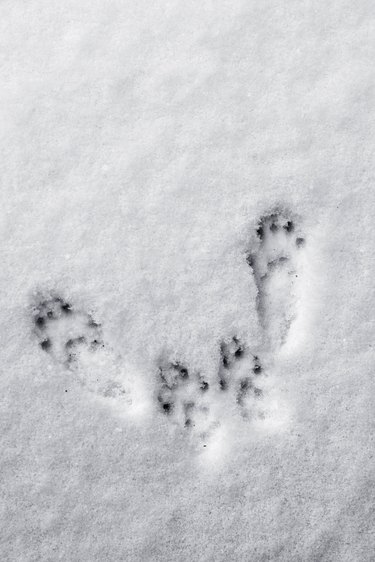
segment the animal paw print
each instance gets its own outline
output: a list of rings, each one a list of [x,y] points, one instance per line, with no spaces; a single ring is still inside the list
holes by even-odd
[[[229,342],[222,342],[221,347],[221,366],[219,372],[219,386],[221,391],[231,393],[234,397],[236,403],[242,416],[248,418],[259,413],[257,402],[263,395],[263,391],[261,388],[261,379],[263,375],[263,370],[258,357],[250,353],[248,349],[243,345],[237,337],[233,337]]]
[[[91,315],[74,307],[70,302],[57,295],[49,295],[38,299],[36,304],[32,308],[32,315],[34,326],[34,332],[41,349],[47,353],[57,362],[70,371],[73,371],[82,385],[97,396],[107,400],[132,402],[130,396],[122,384],[122,370],[111,349],[104,346],[101,325],[95,321]]]
[[[33,319],[35,328],[35,332],[41,349],[53,356],[57,361],[67,366],[71,366],[76,360],[81,350],[85,348],[90,351],[94,351],[103,346],[101,327],[90,315],[84,312],[75,310],[71,303],[58,296],[53,296],[48,298],[40,300],[33,308]]]
[[[185,366],[179,363],[170,363],[165,366],[159,367],[158,380],[159,388],[157,397],[161,410],[166,416],[178,426],[186,428],[192,428],[199,433],[203,434],[207,431],[211,421],[209,403],[205,399],[209,389],[209,384],[200,375],[195,373],[191,374]]]
[[[255,248],[248,254],[247,261],[253,271],[255,283],[258,291],[257,300],[257,307],[259,320],[269,341],[269,346],[276,349],[284,342],[289,331],[290,326],[296,315],[296,290],[299,279],[299,270],[301,251],[305,244],[305,237],[300,233],[296,220],[286,210],[276,210],[262,217],[259,221],[256,231],[256,237]]]

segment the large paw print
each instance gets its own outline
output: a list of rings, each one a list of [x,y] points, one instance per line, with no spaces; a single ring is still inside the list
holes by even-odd
[[[38,339],[41,349],[50,354],[58,361],[68,366],[74,363],[80,350],[84,348],[94,352],[97,348],[103,347],[101,331],[101,326],[88,314],[84,312],[75,310],[71,304],[59,296],[53,296],[45,299],[40,299],[34,307],[32,312],[36,335]]]
[[[32,316],[34,327],[34,333],[41,349],[47,353],[58,363],[62,365],[69,371],[73,371],[82,385],[99,398],[105,398],[107,402],[131,403],[131,396],[125,389],[123,385],[121,364],[110,348],[104,346],[101,325],[95,321],[91,315],[74,307],[70,302],[55,294],[44,297],[40,297],[32,307]]]
[[[299,280],[300,258],[303,254],[302,248],[305,244],[305,238],[301,233],[295,219],[286,211],[277,210],[261,218],[256,229],[256,238],[253,249],[248,254],[248,262],[253,271],[255,283],[258,291],[257,300],[257,308],[260,322],[269,341],[268,346],[277,349],[285,341],[296,314],[296,291]]]

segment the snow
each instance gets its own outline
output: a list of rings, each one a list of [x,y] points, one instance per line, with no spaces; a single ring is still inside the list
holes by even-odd
[[[372,233],[375,212],[374,171],[375,19],[370,1],[299,2],[224,0],[218,2],[118,0],[44,2],[2,1],[0,8],[1,73],[0,276],[1,516],[0,558],[4,561],[277,561],[371,561],[374,550],[373,436],[374,432],[373,322],[375,266]],[[262,240],[256,232],[260,224],[269,229],[276,209],[278,230]],[[283,228],[291,218],[296,228],[290,233]],[[296,237],[303,237],[306,243],[297,248]]]

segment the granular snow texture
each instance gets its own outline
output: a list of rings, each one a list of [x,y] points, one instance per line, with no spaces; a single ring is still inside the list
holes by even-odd
[[[2,562],[118,562],[373,561],[375,546],[373,437],[375,433],[374,331],[375,225],[375,15],[371,1],[224,0],[212,1],[79,0],[4,0],[0,6],[0,105],[2,157],[0,163],[0,435],[1,445],[0,558]]]

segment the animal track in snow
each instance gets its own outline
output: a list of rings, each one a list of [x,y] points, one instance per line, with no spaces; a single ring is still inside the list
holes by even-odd
[[[225,435],[225,425],[231,415],[236,412],[246,420],[264,419],[276,415],[277,420],[279,404],[266,376],[258,355],[250,351],[250,346],[243,343],[237,336],[222,342],[220,346],[220,364],[218,368],[216,379],[207,382],[200,374],[190,373],[183,364],[170,362],[159,367],[157,399],[161,410],[176,425],[183,428],[196,428],[201,436],[211,436],[214,430],[223,425]],[[298,269],[299,255],[305,243],[305,239],[298,229],[296,219],[288,211],[277,209],[261,217],[258,223],[254,250],[248,253],[247,260],[252,269],[258,292],[257,297],[257,309],[260,323],[264,329],[265,341],[261,347],[260,352],[269,366],[269,358],[285,340],[296,312],[296,296],[295,286],[299,276]]]
[[[261,387],[261,382],[264,375],[262,367],[258,357],[254,355],[234,336],[229,342],[223,342],[221,345],[221,366],[219,372],[219,385],[221,391],[228,391],[233,397],[238,407],[241,414],[244,418],[250,418],[261,414],[258,402],[263,396],[263,391]]]
[[[47,353],[58,363],[62,365],[67,369],[77,373],[82,384],[90,390],[103,397],[109,398],[123,398],[126,393],[121,383],[116,376],[116,367],[112,355],[105,347],[103,342],[101,325],[95,321],[91,315],[74,307],[70,302],[57,295],[40,296],[32,308],[32,315],[34,326],[34,332],[41,349]]]
[[[33,318],[35,326],[35,331],[41,348],[45,351],[50,354],[59,362],[69,366],[75,362],[81,348],[85,347],[93,351],[99,347],[103,347],[101,331],[101,326],[93,320],[89,314],[75,310],[70,303],[58,296],[40,300],[33,310]]]
[[[210,385],[200,374],[190,373],[186,367],[178,362],[168,363],[158,369],[158,391],[157,398],[160,409],[174,424],[182,428],[192,429],[202,437],[208,437],[221,423],[218,417],[220,408],[228,404],[228,411],[232,411],[234,405],[241,416],[248,419],[261,414],[259,407],[259,401],[263,394],[260,383],[263,375],[262,368],[258,358],[252,354],[235,336],[231,341],[221,343],[221,349],[220,364],[216,380]]]
[[[209,389],[209,384],[198,373],[190,373],[185,366],[177,362],[173,363],[168,363],[159,367],[158,376],[158,390],[157,399],[162,412],[169,417],[170,420],[178,426],[186,428],[191,428],[202,436],[206,434],[212,424],[210,413],[209,401],[206,399]]]
[[[297,265],[299,254],[305,243],[305,239],[299,232],[295,221],[288,212],[281,210],[275,210],[260,219],[256,232],[258,241],[258,247],[255,251],[248,254],[248,262],[253,271],[256,285],[258,290],[257,301],[257,308],[260,322],[272,347],[276,347],[284,343],[290,327],[296,312],[296,283],[298,279],[298,269]]]

